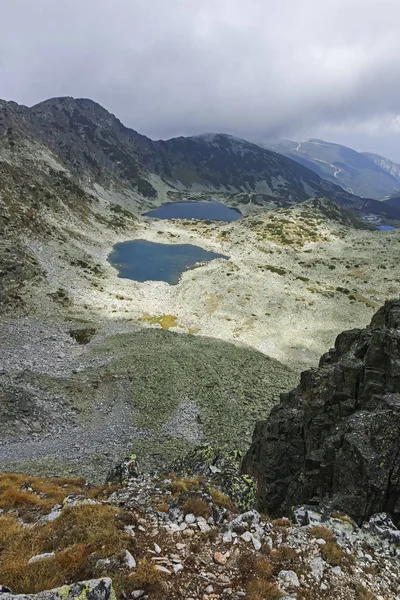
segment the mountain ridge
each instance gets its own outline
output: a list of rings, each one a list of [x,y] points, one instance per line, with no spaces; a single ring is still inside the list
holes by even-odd
[[[13,159],[23,152],[25,157],[33,156],[26,144],[39,145],[45,153],[48,148],[59,168],[68,168],[80,184],[93,191],[93,186],[100,185],[104,188],[116,187],[128,198],[132,192],[149,201],[164,197],[168,191],[199,193],[204,192],[220,192],[228,194],[259,193],[259,203],[267,207],[269,203],[294,203],[303,201],[313,196],[328,197],[361,214],[373,213],[391,219],[400,219],[400,209],[351,194],[338,185],[320,178],[315,172],[293,160],[251,142],[225,134],[208,134],[154,141],[127,127],[115,116],[93,100],[60,97],[46,100],[30,108],[6,101],[0,101],[0,142],[5,150],[13,153]]]
[[[326,141],[316,138],[310,138],[300,142],[284,140],[275,144],[260,144],[264,147],[267,147],[288,157],[313,170],[322,177],[341,186],[348,191],[362,197],[381,199],[388,195],[398,188],[400,183],[400,166],[390,160],[375,154],[357,151],[341,144]]]

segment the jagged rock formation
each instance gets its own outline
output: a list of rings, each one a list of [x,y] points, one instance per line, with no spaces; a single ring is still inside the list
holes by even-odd
[[[389,512],[398,522],[400,515],[400,299],[386,303],[374,316],[369,328],[344,332],[337,337],[335,347],[322,357],[319,368],[304,372],[298,387],[287,394],[282,394],[280,404],[274,407],[267,421],[257,424],[251,448],[244,461],[244,470],[256,476],[259,482],[259,500],[261,507],[274,513],[290,510],[293,505],[304,503],[319,504],[327,502],[336,509],[350,515],[360,523],[372,514],[384,511]]]

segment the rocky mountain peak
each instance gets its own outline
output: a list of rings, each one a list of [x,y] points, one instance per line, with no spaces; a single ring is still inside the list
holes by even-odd
[[[244,468],[258,478],[260,506],[272,512],[283,510],[290,511],[293,505],[304,503],[317,504],[327,503],[336,509],[347,513],[360,523],[376,512],[387,511],[398,521],[400,514],[400,299],[386,303],[374,316],[369,327],[342,332],[336,339],[335,347],[322,357],[318,368],[303,372],[298,387],[281,397],[281,402],[272,411],[267,421],[256,425],[252,446],[244,462]]]

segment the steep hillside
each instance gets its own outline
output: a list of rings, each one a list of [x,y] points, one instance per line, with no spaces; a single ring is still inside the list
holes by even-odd
[[[274,145],[268,146],[272,150],[290,158],[311,169],[324,179],[333,182],[353,194],[367,198],[381,199],[391,193],[400,186],[400,166],[393,163],[387,159],[366,153],[361,153],[347,147],[317,139],[310,139],[299,143],[287,140]]]

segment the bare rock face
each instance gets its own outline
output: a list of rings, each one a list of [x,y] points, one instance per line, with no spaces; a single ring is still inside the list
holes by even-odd
[[[243,470],[257,477],[259,484],[259,503],[261,508],[272,513],[288,511],[296,504],[326,504],[349,515],[360,523],[375,513],[389,512],[398,524],[400,518],[400,300],[387,302],[374,316],[368,329],[342,332],[336,339],[335,347],[321,358],[319,368],[303,372],[297,388],[281,396],[281,402],[271,412],[267,421],[258,423],[255,429],[252,445],[244,460]]]
[[[51,590],[41,592],[37,594],[26,594],[14,595],[8,591],[2,591],[0,586],[0,599],[3,600],[115,600],[116,598],[110,577],[101,579],[94,579],[65,586]]]

